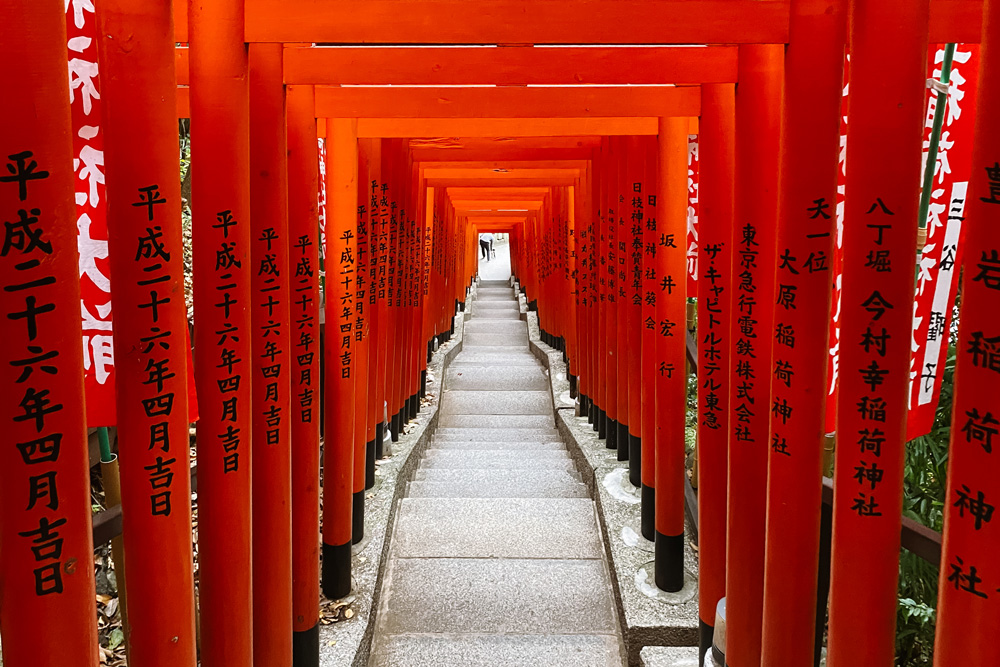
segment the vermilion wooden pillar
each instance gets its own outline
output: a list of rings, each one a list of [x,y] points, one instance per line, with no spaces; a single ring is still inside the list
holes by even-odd
[[[81,346],[80,301],[72,133],[67,74],[65,6],[60,0],[0,0],[0,57],[6,65],[0,78],[7,101],[0,114],[0,218],[6,223],[0,235],[0,326],[3,332],[0,415],[5,441],[0,453],[0,598],[0,632],[3,636],[3,659],[11,667],[96,667],[98,660],[94,571]]]
[[[291,345],[291,322],[289,260],[288,191],[285,92],[282,75],[283,45],[254,43],[249,47],[250,113],[251,255],[252,388],[253,484],[253,618],[254,664],[259,667],[292,664],[292,585],[291,426],[292,422],[291,379],[294,369]]]
[[[628,223],[631,185],[629,181],[629,153],[625,137],[611,137],[616,156],[615,176],[611,182],[611,197],[610,208],[613,212],[616,237],[613,252],[614,262],[611,268],[615,273],[615,300],[617,343],[615,352],[617,371],[615,378],[617,389],[617,460],[622,461],[629,459],[630,388],[629,345],[630,340],[629,315],[632,305],[630,292],[631,276],[626,269],[630,259],[631,227]]]
[[[327,181],[328,204],[326,325],[330,334],[325,347],[326,381],[325,409],[328,415],[325,428],[324,469],[322,588],[329,599],[342,598],[351,591],[351,567],[354,425],[355,412],[354,387],[357,377],[353,336],[348,332],[340,332],[340,325],[354,321],[356,274],[357,177],[358,173],[357,120],[331,118],[328,122]]]
[[[607,242],[608,231],[606,226],[605,203],[605,177],[608,139],[602,138],[600,148],[594,150],[592,179],[594,219],[594,273],[595,297],[597,301],[595,316],[596,331],[595,344],[595,378],[594,399],[598,409],[595,417],[594,430],[598,432],[599,438],[607,438],[608,414],[608,386],[607,377],[609,350],[607,321],[609,304],[607,294]]]
[[[983,338],[994,338],[999,304],[996,279],[1000,245],[1000,134],[994,124],[1000,112],[1000,7],[995,0],[987,0],[984,6],[984,24],[972,178],[963,230],[969,252],[965,253],[964,276],[953,404],[954,419],[949,453],[947,494],[945,502],[942,565],[940,573],[934,665],[1000,664],[1000,646],[992,636],[1000,625],[1000,594],[996,590],[1000,581],[1000,534],[992,519],[998,495],[997,448],[1000,444],[995,422],[1000,415],[1000,386],[997,382],[997,366],[988,361],[995,352]]]
[[[712,645],[717,604],[726,594],[727,490],[729,419],[728,406],[731,332],[732,266],[732,247],[734,212],[735,91],[733,84],[705,84],[702,90],[702,115],[700,119],[699,229],[698,368],[699,614],[700,655],[702,659]]]
[[[643,272],[641,292],[641,373],[642,377],[641,414],[643,439],[641,445],[641,513],[640,526],[643,537],[650,541],[655,541],[655,520],[656,440],[657,428],[656,393],[658,369],[656,347],[658,335],[657,318],[657,301],[660,297],[660,288],[662,256],[666,251],[661,252],[660,239],[661,218],[658,145],[656,137],[641,137],[640,146],[643,157],[643,180],[647,190],[639,195],[644,199],[645,215],[642,221],[643,249]]]
[[[792,4],[791,34],[785,60],[784,118],[781,142],[776,270],[778,290],[773,329],[772,407],[769,443],[762,664],[777,667],[809,664],[815,654],[816,598],[819,553],[826,375],[828,354],[827,335],[836,208],[837,172],[844,55],[846,2],[842,0],[795,0]]]
[[[192,137],[192,200],[194,282],[201,288],[194,291],[196,385],[201,408],[197,441],[199,480],[199,599],[201,627],[201,662],[207,667],[249,667],[253,663],[251,536],[251,291],[249,153],[249,102],[247,51],[243,35],[243,0],[211,3],[189,0],[189,13]]]
[[[628,159],[626,164],[624,201],[619,204],[622,208],[620,213],[626,227],[625,276],[624,282],[627,304],[627,348],[629,407],[628,441],[629,479],[632,485],[641,488],[641,460],[643,432],[642,428],[641,391],[642,387],[641,366],[641,298],[643,235],[642,229],[646,213],[643,196],[653,185],[644,181],[646,155],[641,151],[642,145],[639,136],[630,136],[625,140]]]
[[[771,353],[771,320],[777,295],[774,288],[774,224],[777,214],[778,141],[784,48],[780,46],[739,46],[739,85],[736,97],[735,174],[735,220],[731,242],[733,279],[731,335],[727,569],[727,662],[730,667],[760,667],[764,561],[767,458],[769,449]]]
[[[355,371],[359,380],[355,382],[355,395],[354,436],[355,446],[353,466],[352,542],[358,544],[364,537],[364,514],[367,467],[371,466],[370,475],[374,478],[374,441],[368,447],[368,393],[369,351],[368,340],[369,328],[366,316],[368,307],[369,271],[370,246],[369,241],[369,210],[367,206],[367,174],[369,169],[367,152],[361,151],[359,143],[356,212],[356,279],[353,310],[351,321],[338,325],[353,337],[352,344],[354,351]],[[368,454],[370,450],[372,455],[370,461]]]
[[[614,138],[608,138],[606,146],[601,143],[604,156],[602,174],[602,208],[604,215],[605,253],[606,261],[602,269],[605,277],[606,309],[605,323],[606,357],[605,377],[606,387],[606,410],[607,448],[616,450],[618,446],[619,392],[617,335],[619,331],[617,313],[617,252],[618,228],[616,215],[617,203],[617,155],[615,149]]]
[[[862,664],[890,665],[894,657],[905,435],[919,185],[921,165],[921,131],[924,109],[929,0],[852,0],[850,34],[851,71],[846,176],[841,342],[834,497],[828,662],[833,667]]]
[[[186,313],[183,283],[183,269],[172,6],[168,1],[107,0],[97,6],[105,128],[105,173],[107,178],[109,245],[114,293],[118,431],[121,447],[121,481],[124,541],[129,567],[130,660],[138,665],[194,667],[196,661],[187,406]]]
[[[315,113],[315,94],[313,86],[295,85],[287,88],[288,196],[289,237],[290,351],[288,363],[291,376],[292,540],[293,664],[297,667],[317,667],[319,658],[319,622],[320,440],[320,337],[319,237],[318,196],[319,191],[318,146]]]
[[[686,383],[686,284],[687,177],[688,119],[681,117],[659,119],[658,156],[657,218],[658,238],[657,261],[659,278],[656,296],[656,379],[655,402],[656,421],[655,486],[656,515],[655,520],[655,583],[661,590],[678,592],[684,585],[684,506]]]

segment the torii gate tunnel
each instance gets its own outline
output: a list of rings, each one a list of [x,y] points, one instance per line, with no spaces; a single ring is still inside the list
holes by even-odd
[[[916,260],[926,238],[919,212],[929,44],[982,44],[968,194],[961,201],[961,297],[934,665],[1000,665],[1000,525],[991,522],[1000,493],[1000,465],[992,448],[1000,411],[1000,0],[340,0],[94,0],[43,0],[0,0],[0,314],[0,427],[0,633],[5,667],[98,666],[87,419],[80,317],[78,139],[90,130],[72,117],[65,10],[91,21],[98,59],[110,276],[124,550],[128,559],[128,661],[139,667],[318,666],[319,593],[338,599],[351,591],[351,546],[365,535],[365,498],[387,432],[395,439],[417,412],[433,342],[447,340],[477,269],[477,231],[509,233],[513,273],[538,315],[544,341],[564,352],[581,410],[641,487],[643,536],[655,542],[655,585],[668,592],[684,585],[686,369],[697,365],[699,596],[702,652],[711,646],[718,602],[726,598],[726,663],[731,667],[796,667],[813,664],[825,621],[819,582],[825,423],[837,424],[826,664],[837,667],[893,665]],[[193,317],[185,304],[177,119],[190,119],[192,150]],[[197,597],[194,585],[188,442],[195,393],[200,555]],[[688,136],[698,135],[698,252],[688,253]],[[840,345],[835,400],[828,401],[831,313],[837,309]],[[837,194],[847,54],[850,74],[844,191]],[[688,339],[688,262],[697,260],[697,331]],[[319,190],[325,190],[325,227],[320,235]]]

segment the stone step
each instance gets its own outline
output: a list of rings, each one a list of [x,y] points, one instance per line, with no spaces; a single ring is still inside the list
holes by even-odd
[[[477,296],[490,295],[500,295],[507,296],[512,299],[514,298],[514,289],[508,286],[481,286],[477,290]]]
[[[390,635],[377,641],[373,648],[372,667],[509,667],[514,665],[556,667],[620,667],[622,663],[619,644],[615,637],[606,635],[495,635],[465,634],[429,635],[416,634],[412,635]]]
[[[480,280],[478,285],[482,288],[497,287],[512,288],[508,280]]]
[[[550,387],[547,372],[540,366],[500,366],[496,367],[465,367],[449,369],[446,373],[445,391],[547,391]]]
[[[501,366],[540,366],[539,362],[526,347],[508,348],[502,352],[494,349],[479,347],[466,348],[449,364],[449,368],[464,366],[492,367]]]
[[[441,395],[441,413],[452,415],[474,414],[497,415],[507,414],[518,415],[551,415],[553,410],[551,395],[548,391],[446,391]]]
[[[438,428],[434,434],[435,439],[442,441],[499,441],[503,440],[526,441],[552,441],[561,439],[557,430],[553,428],[529,428],[477,427],[475,428]]]
[[[447,416],[441,415],[438,422],[438,432],[451,427],[470,428],[538,428],[551,430],[554,426],[552,417],[544,415],[459,415]]]
[[[515,299],[512,291],[506,294],[486,293],[479,292],[476,298],[476,303],[481,303],[490,301],[497,302],[513,302]]]
[[[473,333],[480,334],[522,334],[527,335],[527,323],[519,320],[507,320],[479,319],[477,318],[465,323],[465,331],[466,335]]]
[[[492,468],[514,470],[576,470],[575,465],[566,452],[533,452],[530,456],[522,452],[469,452],[445,450],[428,450],[428,455],[420,461],[419,469],[488,469]],[[541,457],[547,453],[563,455],[560,457]]]
[[[588,490],[585,484],[561,479],[543,480],[523,479],[517,475],[528,471],[517,471],[512,475],[475,480],[443,481],[432,481],[414,480],[409,483],[407,493],[408,498],[589,498]],[[440,470],[428,470],[422,472],[453,472]],[[474,471],[463,470],[454,472],[469,473]]]
[[[465,483],[480,485],[525,483],[541,486],[549,484],[565,484],[582,483],[581,474],[574,470],[512,470],[511,469],[461,469],[457,470],[441,469],[417,469],[414,474],[414,482],[458,484]]]
[[[520,314],[518,310],[514,309],[506,310],[493,309],[491,310],[474,310],[471,320],[466,323],[467,325],[477,321],[490,320],[520,321]]]
[[[519,303],[517,299],[512,297],[510,300],[499,300],[475,301],[473,304],[474,308],[479,308],[485,310],[507,310],[512,309],[519,310]]]
[[[468,441],[464,442],[444,441],[433,439],[430,446],[434,449],[441,450],[480,451],[541,451],[558,450],[567,451],[564,443],[558,440],[549,442],[537,441],[504,441],[500,442],[490,441]]]
[[[610,584],[602,560],[538,560],[443,558],[420,559],[392,558],[390,562],[382,590],[379,634],[481,633],[516,634],[615,634],[616,628]],[[546,664],[517,661],[510,664]]]
[[[539,464],[549,461],[562,461],[571,460],[568,450],[563,449],[537,450],[528,452],[523,450],[464,450],[428,448],[424,453],[423,461],[431,461],[440,459],[453,460],[477,459],[502,461],[507,460],[526,460],[533,461]]]
[[[492,348],[503,347],[508,347],[522,349],[527,347],[528,343],[528,335],[526,330],[520,333],[473,333],[466,332],[463,339],[463,345],[466,347],[488,347]]]
[[[700,667],[698,647],[676,647],[650,646],[641,648],[640,657],[642,667]]]
[[[407,497],[400,502],[397,523],[393,532],[393,553],[396,558],[535,558],[572,559],[601,558],[603,551],[599,539],[594,504],[589,498],[465,498],[444,500],[433,498],[417,498]]]

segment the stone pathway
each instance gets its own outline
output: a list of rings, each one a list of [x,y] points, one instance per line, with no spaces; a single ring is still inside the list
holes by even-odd
[[[384,580],[370,664],[377,667],[475,667],[479,666],[622,667],[624,652],[594,506],[554,425],[553,409],[546,371],[529,351],[527,325],[521,321],[513,289],[502,281],[483,281],[472,306],[474,315],[465,325],[463,350],[446,370],[439,425],[399,507]]]

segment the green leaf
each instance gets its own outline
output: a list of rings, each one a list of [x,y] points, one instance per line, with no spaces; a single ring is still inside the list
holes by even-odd
[[[109,638],[109,649],[113,650],[124,643],[124,636],[123,632],[121,628],[116,628],[111,631]]]

